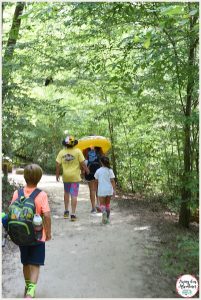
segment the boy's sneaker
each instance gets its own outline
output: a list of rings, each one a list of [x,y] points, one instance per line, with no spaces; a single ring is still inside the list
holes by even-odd
[[[73,221],[73,222],[77,220],[77,219],[76,215],[71,215],[71,221]]]
[[[36,284],[30,283],[27,289],[26,295],[23,297],[29,299],[31,298],[35,298],[35,292]]]
[[[64,211],[64,219],[68,219],[69,217],[69,211],[65,210],[67,211]]]
[[[107,224],[107,220],[108,220],[107,216],[107,212],[105,211],[103,211],[102,216],[102,222],[103,224]]]
[[[28,289],[25,285],[24,295],[24,299],[27,293]]]
[[[96,209],[94,207],[91,211],[91,214],[96,214]]]

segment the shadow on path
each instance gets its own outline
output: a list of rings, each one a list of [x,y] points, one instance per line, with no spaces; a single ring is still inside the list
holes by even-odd
[[[139,216],[122,212],[114,201],[112,202],[111,219],[111,224],[105,225],[101,225],[101,214],[91,215],[90,210],[89,192],[87,185],[81,184],[80,187],[77,210],[78,222],[72,222],[63,219],[63,184],[55,182],[55,176],[44,175],[38,187],[43,189],[48,193],[52,215],[52,240],[46,243],[46,261],[45,266],[41,268],[39,280],[37,287],[37,297],[42,298],[166,298],[174,297],[173,288],[167,280],[158,271],[156,276],[155,270],[158,268],[157,237],[152,235],[152,228],[151,224],[144,224],[141,226],[136,221]],[[22,297],[24,286],[22,274],[22,267],[20,263],[19,253],[18,250],[13,253],[6,253],[3,262],[3,298],[18,298]],[[22,175],[11,174],[12,178],[18,182],[23,183],[23,179]]]

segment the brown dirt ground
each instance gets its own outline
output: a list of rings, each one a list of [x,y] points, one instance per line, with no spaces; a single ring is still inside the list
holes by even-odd
[[[170,246],[177,233],[186,231],[177,226],[178,217],[167,212],[161,203],[138,198],[131,195],[118,194],[111,204],[111,224],[105,226],[101,224],[101,213],[94,216],[90,215],[89,191],[86,184],[80,184],[77,212],[79,220],[73,223],[63,219],[63,183],[57,183],[54,176],[44,175],[39,186],[48,193],[52,215],[52,240],[46,244],[46,265],[42,267],[37,288],[37,297],[42,298],[178,298],[175,291],[176,279],[165,274],[160,263],[160,257],[165,247]],[[18,298],[22,297],[24,285],[18,247],[9,242],[3,250],[2,273],[2,298]],[[10,177],[19,183],[24,183],[22,175],[11,174]],[[194,225],[193,230],[197,230]]]

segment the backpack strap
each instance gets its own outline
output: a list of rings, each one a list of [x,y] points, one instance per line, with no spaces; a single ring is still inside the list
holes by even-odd
[[[25,206],[27,207],[31,207],[33,208],[32,206],[34,205],[34,207],[33,212],[34,210],[34,215],[36,211],[35,200],[35,199],[37,196],[41,191],[41,190],[37,188],[26,198],[30,200],[27,202],[26,202]]]
[[[29,196],[30,198],[35,199],[41,191],[40,189],[36,188]]]
[[[40,189],[36,188],[29,196],[30,198],[35,199],[37,196],[41,191]],[[24,197],[25,197],[24,193],[24,189],[22,188],[18,190],[18,196],[19,198]]]
[[[18,191],[18,198],[24,197],[25,196],[24,193],[24,189],[22,188],[21,187]]]

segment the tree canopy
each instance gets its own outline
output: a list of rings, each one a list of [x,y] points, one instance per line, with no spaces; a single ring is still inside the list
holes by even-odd
[[[180,223],[187,227],[189,222],[189,212],[198,206],[198,93],[198,61],[199,3],[140,3],[78,2],[74,3],[62,2],[26,2],[18,13],[17,23],[15,19],[16,10],[22,3],[3,3],[3,153],[15,159],[23,159],[27,162],[32,161],[39,163],[47,172],[54,172],[55,164],[55,157],[61,146],[61,141],[67,131],[79,138],[88,135],[102,135],[111,139],[112,149],[109,154],[120,187],[136,193],[144,193],[148,195],[163,195],[171,204],[173,209],[180,207]],[[51,79],[47,85],[46,79]]]

